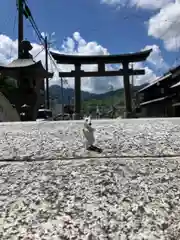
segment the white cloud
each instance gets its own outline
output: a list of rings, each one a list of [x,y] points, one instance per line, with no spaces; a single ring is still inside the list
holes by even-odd
[[[0,35],[0,64],[3,64],[4,65],[8,63],[12,60],[14,56],[17,56],[17,41],[18,40],[14,41],[7,36],[3,35]]]
[[[123,6],[127,4],[128,0],[101,0],[101,3],[110,5],[115,6]]]
[[[138,7],[139,8],[153,10],[160,9],[166,5],[174,1],[172,0],[131,0],[131,5],[134,6]]]
[[[141,50],[145,50],[152,49],[152,51],[147,61],[157,70],[161,69],[161,71],[167,71],[169,69],[169,65],[165,62],[162,56],[161,51],[159,47],[160,46],[158,46],[154,44],[155,45],[148,45],[143,49]]]
[[[174,0],[101,0],[101,3],[111,5],[117,7],[129,6],[134,7],[145,9],[156,10],[156,9],[160,9],[166,5],[172,2],[174,2]]]
[[[148,24],[148,35],[157,39],[163,40],[166,50],[171,51],[178,51],[180,47],[180,33],[179,29],[180,23],[180,0],[100,0],[102,4],[107,4],[112,6],[119,7],[119,8],[124,6],[133,7],[149,10],[159,10],[159,12],[154,15],[149,19]]]
[[[88,55],[107,55],[109,54],[108,50],[96,42],[87,42],[81,37],[80,33],[76,32],[70,37],[66,38],[61,47],[61,50],[55,49],[51,49],[54,51],[65,54]],[[109,90],[110,81],[115,89],[123,87],[123,81],[122,77],[101,77],[97,78],[85,78],[81,80],[82,85],[82,89],[86,91],[97,92],[97,93],[104,92]],[[3,35],[0,35],[0,63],[5,64],[9,63],[13,59],[17,58],[17,41],[14,41],[7,36]],[[135,83],[138,85],[148,81],[154,80],[156,76],[152,69],[142,63],[136,63],[133,68],[143,68],[145,65],[146,75],[140,76],[135,77]],[[147,46],[143,49],[153,48],[154,52],[150,56],[147,61],[155,66],[165,67],[165,63],[164,63],[162,58],[160,49],[155,45],[151,46]],[[35,61],[41,60],[44,66],[45,63],[45,55],[44,51],[39,54],[38,53],[42,50],[42,46],[32,42],[33,48],[31,52],[33,56],[36,56]],[[54,79],[50,80],[50,84],[60,84],[60,79],[59,79],[57,70],[49,58],[49,70],[55,71]],[[58,65],[58,70],[63,71],[71,71],[74,67],[70,65]],[[97,66],[93,64],[94,65],[86,65],[81,67],[86,71],[95,71],[97,68]],[[117,69],[117,65],[108,65],[106,69],[113,70]],[[69,88],[74,86],[74,79],[68,79]]]
[[[176,0],[162,8],[157,14],[150,18],[149,22],[148,23],[148,35],[153,37],[157,39],[161,39],[164,43],[166,49],[170,51],[175,51],[179,49],[180,47],[180,33],[179,29],[180,23],[180,1]]]
[[[145,75],[139,76],[134,77],[134,84],[137,85],[141,85],[145,83],[148,83],[155,80],[158,76],[154,73],[152,69],[151,69],[146,66],[144,68],[146,73]],[[141,69],[143,66],[144,65],[141,65]]]

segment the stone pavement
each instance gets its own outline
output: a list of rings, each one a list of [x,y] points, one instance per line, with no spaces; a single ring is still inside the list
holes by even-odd
[[[92,121],[96,129],[97,145],[104,149],[104,153],[92,157],[83,149],[82,134],[81,130],[83,124],[81,121],[71,122],[17,123],[0,124],[0,134],[1,160],[8,158],[15,162],[0,162],[0,239],[4,240],[9,239],[38,239],[112,239],[131,240],[180,239],[180,227],[179,223],[180,207],[180,166],[179,162],[180,126],[178,119],[147,119],[119,120],[106,120]],[[35,161],[29,162],[22,161],[30,159]],[[21,162],[16,162],[17,158]]]

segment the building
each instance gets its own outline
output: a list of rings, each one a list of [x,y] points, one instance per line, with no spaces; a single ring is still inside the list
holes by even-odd
[[[20,58],[14,60],[6,66],[0,66],[0,74],[3,76],[8,77],[17,81],[17,87],[16,91],[9,96],[8,95],[8,99],[15,107],[20,116],[23,110],[22,108],[25,104],[27,107],[27,120],[31,121],[36,120],[37,115],[39,107],[44,103],[44,80],[46,77],[51,78],[53,74],[46,71],[43,66],[41,61],[35,62],[30,52],[32,49],[30,42],[25,40],[21,42],[22,53]]]
[[[148,85],[139,90],[136,95],[137,97],[137,105],[140,110],[142,118],[143,117],[167,117],[180,116],[179,108],[180,104],[180,92],[179,94],[180,86],[180,66],[177,67],[172,69],[161,77],[152,82]]]

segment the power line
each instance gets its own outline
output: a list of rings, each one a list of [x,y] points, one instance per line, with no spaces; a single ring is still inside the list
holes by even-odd
[[[35,57],[40,54],[40,52],[41,52],[45,49],[47,51],[47,55],[48,55],[55,68],[58,73],[59,71],[59,70],[56,63],[53,58],[49,51],[49,47],[48,46],[49,44],[47,42],[47,36],[44,38],[40,32],[35,21],[27,4],[27,1],[25,4],[24,14],[26,17],[30,22],[40,42],[44,47],[42,50],[42,51],[39,52]],[[62,77],[61,80],[61,89],[62,93],[61,91],[62,99],[62,105],[64,105],[64,101],[63,88],[64,79]],[[49,95],[48,92],[48,85],[46,80],[47,90],[46,88],[47,94],[47,99]],[[48,61],[46,58],[46,70],[47,68],[47,61]],[[48,107],[49,105],[49,100],[48,102]]]
[[[14,34],[17,21],[17,10],[16,8],[15,18],[14,18],[13,31],[13,36]],[[10,58],[12,54],[13,45],[13,42],[12,41],[10,53]]]
[[[34,57],[35,58],[41,53],[45,50],[44,46]]]
[[[37,35],[39,40],[43,45],[45,44],[45,40],[41,34],[37,26],[30,10],[27,4],[27,1],[25,1],[23,12],[25,17],[26,17],[27,20],[29,20],[34,30]]]
[[[45,46],[45,39],[42,35],[38,28],[36,23],[33,17],[29,8],[25,2],[25,6],[24,13],[26,17],[30,22],[32,26],[35,31],[35,33],[36,33],[39,40],[42,45]],[[53,63],[53,64],[55,67],[58,72],[59,70],[55,62],[54,61],[54,60],[49,52],[49,48],[48,50],[48,54]]]
[[[26,17],[30,22],[37,35],[37,38],[38,36],[40,43],[41,41],[41,44],[45,46],[45,40],[41,34],[38,28],[32,15],[28,6],[26,5],[25,4],[25,8],[26,12],[25,10]],[[54,66],[57,71],[59,72],[59,70],[56,63],[55,62],[51,54],[50,53],[48,48],[48,55]]]

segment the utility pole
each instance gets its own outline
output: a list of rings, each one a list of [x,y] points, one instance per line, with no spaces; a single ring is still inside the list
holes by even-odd
[[[24,0],[17,0],[18,14],[18,58],[22,57],[21,56],[21,42],[22,42],[24,37],[23,34],[24,36],[23,31],[23,14]]]
[[[133,74],[131,79],[132,89],[132,95],[133,97],[134,85],[134,76]],[[131,68],[133,71],[133,64],[132,62]]]
[[[46,106],[48,110],[50,108],[49,95],[49,79],[47,74],[46,81]],[[46,35],[45,37],[45,65],[47,73],[48,75],[48,40]]]
[[[131,98],[132,104],[133,108],[134,106],[134,102],[133,104],[134,98],[134,75],[132,75],[131,80],[131,96],[132,100]],[[133,62],[131,65],[131,69],[133,70]]]
[[[111,109],[112,113],[112,117],[111,115],[112,119],[114,116],[114,98],[113,94],[114,88],[111,82],[109,84],[109,90],[110,90],[112,95],[111,98],[111,107],[112,111]]]
[[[110,84],[109,89],[112,93],[111,100],[112,109],[113,108],[114,102],[114,98],[113,94],[114,88],[111,82]]]
[[[63,83],[63,79],[61,76],[61,97],[62,111],[62,117],[64,121],[64,92]]]

